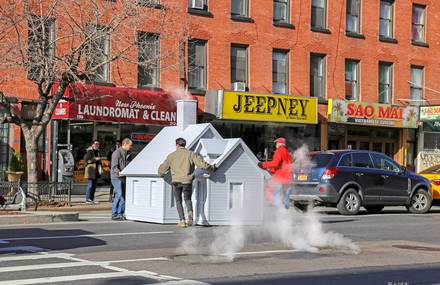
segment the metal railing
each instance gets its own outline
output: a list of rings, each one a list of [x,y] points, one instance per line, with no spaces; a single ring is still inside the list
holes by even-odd
[[[26,198],[30,199],[31,203],[35,203],[35,210],[37,207],[39,202],[48,201],[65,202],[70,206],[71,198],[72,182],[38,182],[34,183],[22,182],[10,182],[0,181],[0,200],[4,200],[3,202],[9,205],[19,203],[16,201],[19,195],[16,195],[22,191],[25,193]]]

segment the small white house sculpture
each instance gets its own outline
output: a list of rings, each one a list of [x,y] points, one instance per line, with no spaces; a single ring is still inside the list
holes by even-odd
[[[157,175],[158,168],[168,155],[175,150],[175,139],[182,136],[187,142],[187,148],[198,153],[208,162],[217,166],[217,172],[209,173],[200,169],[196,169],[196,178],[193,183],[194,190],[192,198],[195,214],[195,222],[199,224],[224,225],[239,223],[244,225],[249,224],[260,224],[263,218],[264,186],[267,173],[257,167],[258,160],[241,139],[223,139],[211,124],[196,124],[197,100],[177,100],[177,126],[165,127],[158,134],[136,157],[122,172],[126,177],[126,218],[132,220],[159,223],[175,223],[179,221],[171,185],[171,178],[169,174],[162,178]],[[234,213],[239,213],[240,217],[238,218]]]

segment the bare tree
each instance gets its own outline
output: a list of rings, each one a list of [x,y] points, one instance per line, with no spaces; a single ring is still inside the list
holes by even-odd
[[[109,63],[116,64],[136,65],[141,78],[145,78],[139,85],[156,85],[159,77],[157,73],[158,68],[174,68],[178,66],[179,43],[187,39],[187,20],[179,10],[184,8],[181,1],[171,1],[162,7],[153,0],[132,0],[116,1],[92,0],[0,0],[0,123],[12,123],[21,127],[26,145],[27,170],[28,182],[37,182],[37,142],[49,123],[58,102],[64,95],[70,84],[78,82],[108,82],[110,74]],[[23,93],[30,93],[31,104],[24,104]],[[119,74],[119,84],[124,84],[124,75]]]

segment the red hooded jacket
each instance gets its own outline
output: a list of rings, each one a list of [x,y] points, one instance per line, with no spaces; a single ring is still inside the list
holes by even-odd
[[[277,148],[274,154],[272,161],[264,162],[262,166],[264,169],[268,169],[269,171],[274,173],[273,179],[273,183],[280,184],[290,184],[292,181],[292,158],[290,153],[285,146],[280,146],[282,147]]]

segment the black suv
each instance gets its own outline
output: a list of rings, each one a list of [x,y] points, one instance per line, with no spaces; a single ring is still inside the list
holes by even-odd
[[[316,205],[335,206],[342,215],[356,215],[362,205],[370,213],[378,213],[386,206],[392,206],[405,205],[409,211],[416,213],[426,213],[430,209],[432,201],[432,194],[429,180],[412,172],[407,170],[389,157],[381,153],[369,151],[339,150],[341,151],[326,151],[309,153],[313,163],[311,168],[298,171],[294,174],[291,198],[299,209],[312,202]]]

